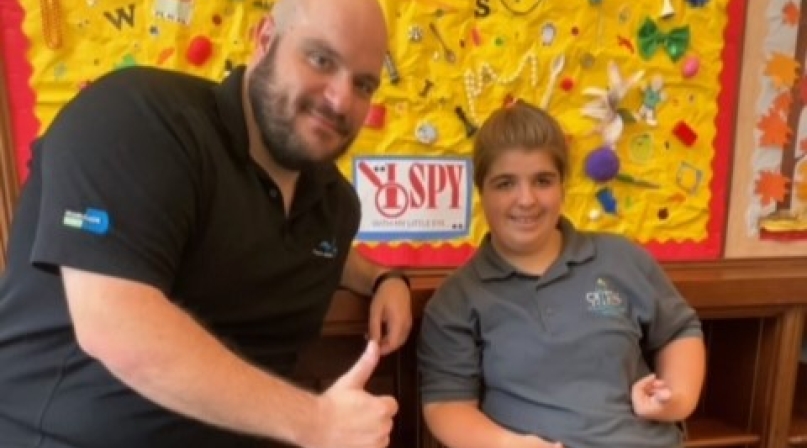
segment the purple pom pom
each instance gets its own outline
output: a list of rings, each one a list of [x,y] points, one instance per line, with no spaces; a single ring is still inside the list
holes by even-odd
[[[587,157],[585,163],[585,173],[593,180],[600,183],[606,182],[612,179],[618,174],[620,166],[620,162],[618,157],[614,150],[607,146],[603,146],[591,152]]]
[[[708,0],[687,0],[687,4],[688,2],[691,7],[701,7],[705,6],[708,2]]]

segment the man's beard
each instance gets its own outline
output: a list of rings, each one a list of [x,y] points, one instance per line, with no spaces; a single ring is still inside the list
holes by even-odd
[[[292,105],[288,93],[283,91],[281,86],[277,85],[276,56],[280,39],[275,39],[261,61],[256,64],[249,80],[248,95],[250,103],[263,145],[277,164],[290,171],[302,171],[322,162],[331,162],[337,159],[348,150],[356,136],[350,137],[350,128],[344,115],[336,113],[326,104],[317,105],[312,98],[305,96],[299,99],[299,104]],[[294,109],[307,113],[316,112],[335,124],[337,133],[343,137],[349,137],[333,156],[326,160],[315,160],[310,157],[311,152],[303,138],[294,128]]]

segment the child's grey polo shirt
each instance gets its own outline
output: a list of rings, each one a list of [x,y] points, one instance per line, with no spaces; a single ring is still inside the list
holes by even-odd
[[[565,448],[669,448],[682,446],[681,434],[676,425],[641,420],[632,412],[630,385],[651,371],[644,359],[652,359],[655,352],[677,337],[702,337],[700,323],[693,309],[683,300],[657,263],[641,248],[618,235],[577,232],[565,218],[560,221],[564,250],[542,278],[521,275],[495,252],[487,236],[471,261],[450,275],[425,308],[418,350],[423,403],[478,399],[483,412],[498,423],[520,433],[529,433],[563,443]]]

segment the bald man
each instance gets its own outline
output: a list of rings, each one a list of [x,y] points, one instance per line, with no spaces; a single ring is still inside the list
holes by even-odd
[[[30,176],[20,199],[11,234],[8,267],[0,283],[0,446],[52,448],[272,447],[279,444],[313,448],[387,447],[397,405],[393,398],[369,395],[363,388],[380,357],[400,347],[412,326],[408,281],[403,274],[368,262],[350,248],[361,218],[357,194],[333,163],[354,141],[377,89],[387,42],[383,14],[375,0],[280,0],[259,31],[254,59],[218,84],[179,73],[141,67],[117,71],[96,81],[65,106],[44,135],[34,143]],[[300,347],[317,336],[334,291],[341,286],[370,297],[369,346],[356,364],[321,395],[299,389],[282,378],[291,372]]]

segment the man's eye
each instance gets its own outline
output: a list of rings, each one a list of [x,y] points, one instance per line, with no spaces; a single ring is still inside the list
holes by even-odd
[[[320,68],[328,68],[331,62],[328,57],[321,53],[313,53],[309,55],[309,60],[313,66]]]
[[[375,85],[371,83],[360,83],[358,87],[361,92],[367,96],[371,96],[375,93],[376,89]]]

